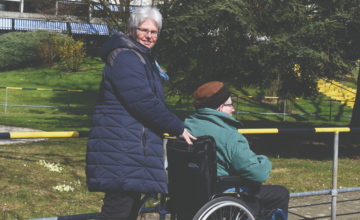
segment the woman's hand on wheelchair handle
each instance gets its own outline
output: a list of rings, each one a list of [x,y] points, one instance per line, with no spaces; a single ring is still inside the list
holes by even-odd
[[[185,129],[184,130],[184,131],[182,135],[185,140],[189,145],[193,145],[192,141],[191,140],[191,139],[196,140],[197,140],[197,138],[193,136]]]

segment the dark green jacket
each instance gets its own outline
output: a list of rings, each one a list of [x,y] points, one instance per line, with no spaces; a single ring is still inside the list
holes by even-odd
[[[217,170],[218,176],[233,175],[239,175],[249,180],[259,183],[263,183],[269,178],[269,174],[272,167],[271,163],[265,155],[257,155],[252,151],[250,150],[248,142],[244,136],[238,132],[237,128],[239,128],[243,124],[227,114],[210,108],[203,108],[197,110],[195,114],[190,115],[185,121],[185,126],[192,135],[195,136],[211,135],[215,139],[217,146]]]

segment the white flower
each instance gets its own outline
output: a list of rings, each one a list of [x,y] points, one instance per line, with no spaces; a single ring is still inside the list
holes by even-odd
[[[64,192],[74,191],[74,188],[68,185],[62,184],[64,185],[59,185],[52,187],[53,189],[59,191],[59,192],[63,192],[66,191]]]
[[[81,186],[81,184],[80,180],[75,181],[74,179],[73,184],[76,186]]]
[[[42,160],[41,160],[38,162],[37,163],[43,166],[47,169],[48,169],[53,172],[60,172],[65,171],[65,168],[63,168],[59,166],[61,164],[57,163],[58,164],[52,163],[47,163],[46,161]]]
[[[24,167],[26,167],[26,164],[24,164]]]

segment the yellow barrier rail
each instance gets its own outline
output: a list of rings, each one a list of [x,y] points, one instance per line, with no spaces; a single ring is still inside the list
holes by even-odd
[[[327,128],[307,128],[285,129],[271,128],[249,129],[237,129],[242,134],[272,134],[295,133],[328,133],[351,132],[360,132],[360,128],[340,127],[331,127]],[[88,131],[61,131],[57,132],[12,132],[0,133],[0,139],[19,139],[40,138],[69,138],[88,137],[90,132]],[[170,134],[164,133],[165,138],[171,139],[174,138],[168,135]]]

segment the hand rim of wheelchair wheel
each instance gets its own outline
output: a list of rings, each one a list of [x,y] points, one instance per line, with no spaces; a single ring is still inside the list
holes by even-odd
[[[240,200],[232,197],[221,197],[210,201],[201,208],[198,212],[193,219],[194,220],[205,220],[212,214],[218,210],[224,207],[232,206],[237,208],[245,214],[247,215],[247,219],[251,220],[255,220],[255,219],[249,208]]]

